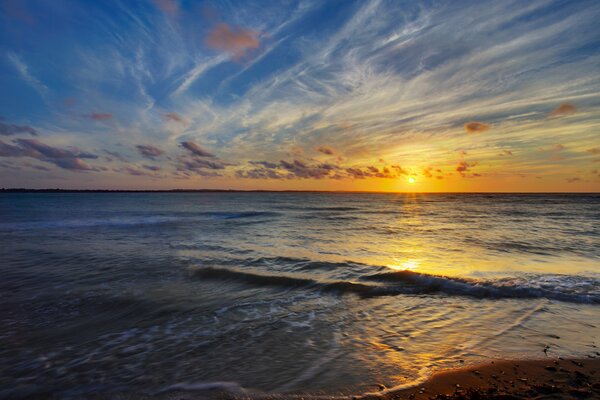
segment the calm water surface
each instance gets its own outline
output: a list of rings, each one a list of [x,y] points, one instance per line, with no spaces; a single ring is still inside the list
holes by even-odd
[[[0,398],[52,393],[66,397],[89,393],[129,391],[152,394],[176,388],[200,390],[209,387],[267,392],[327,394],[371,392],[380,384],[391,387],[417,382],[436,370],[493,358],[541,358],[546,345],[549,355],[582,356],[595,354],[600,338],[600,195],[433,195],[280,193],[128,194],[0,194]]]

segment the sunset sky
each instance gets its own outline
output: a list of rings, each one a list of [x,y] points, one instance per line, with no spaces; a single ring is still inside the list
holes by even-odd
[[[132,189],[206,188],[407,191],[600,191],[600,1],[590,1],[259,1],[230,1],[142,0],[136,1],[0,0],[0,187]]]

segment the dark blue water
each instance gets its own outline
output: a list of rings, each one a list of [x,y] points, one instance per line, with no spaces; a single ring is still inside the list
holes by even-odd
[[[317,193],[115,193],[111,194],[0,194],[0,397],[52,394],[65,397],[99,393],[133,392],[153,395],[179,389],[204,391],[215,387],[236,393],[294,392],[326,394],[370,392],[380,383],[388,387],[415,384],[435,370],[491,358],[540,358],[546,345],[552,355],[577,356],[592,354],[600,342],[600,195],[321,194]]]

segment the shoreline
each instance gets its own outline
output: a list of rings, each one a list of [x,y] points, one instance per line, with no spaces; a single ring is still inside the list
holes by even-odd
[[[395,390],[384,390],[380,393],[371,393],[353,398],[363,400],[389,400],[412,399],[416,400],[443,399],[561,399],[600,399],[600,353],[597,358],[575,359],[552,358],[532,360],[502,360],[465,367],[437,372],[421,384],[410,388]]]
[[[436,372],[420,384],[400,389],[381,387],[381,391],[357,395],[314,395],[303,393],[266,393],[237,386],[230,382],[217,382],[210,384],[175,385],[171,388],[150,394],[127,392],[104,394],[88,394],[76,398],[91,400],[148,400],[152,399],[171,400],[187,400],[200,399],[223,400],[255,399],[268,400],[473,400],[578,399],[600,399],[600,353],[592,358],[554,358],[527,360],[495,360],[485,363]],[[42,398],[57,399],[61,397],[48,396]]]

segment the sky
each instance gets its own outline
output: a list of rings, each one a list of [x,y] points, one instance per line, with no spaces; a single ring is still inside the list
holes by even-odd
[[[600,1],[328,1],[54,0],[0,0],[0,187],[88,189],[223,189],[508,192],[600,191]]]

